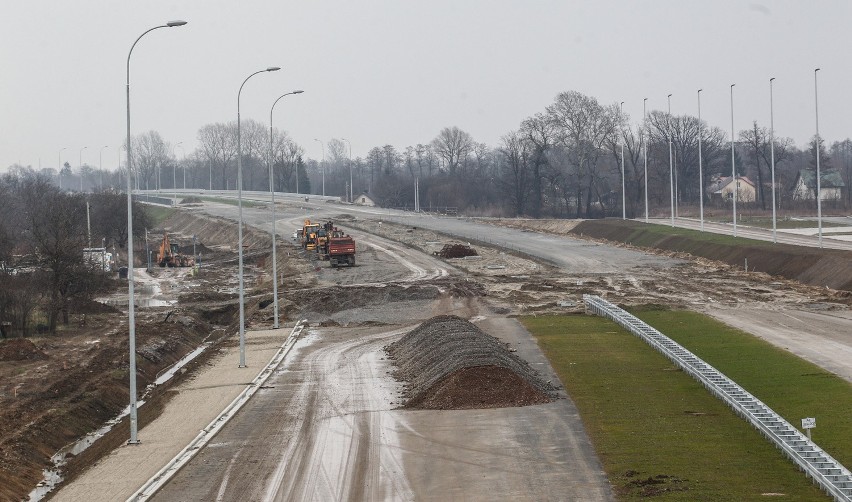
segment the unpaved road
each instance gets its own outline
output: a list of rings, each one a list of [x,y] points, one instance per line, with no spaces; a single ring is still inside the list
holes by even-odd
[[[508,500],[612,500],[611,491],[571,402],[565,398],[549,404],[519,408],[454,411],[407,411],[394,409],[400,386],[386,374],[390,369],[381,347],[400,337],[404,330],[317,328],[299,342],[285,364],[232,422],[154,498],[158,500],[443,500],[498,498]],[[531,351],[534,342],[516,322],[497,318],[483,323],[489,331]]]

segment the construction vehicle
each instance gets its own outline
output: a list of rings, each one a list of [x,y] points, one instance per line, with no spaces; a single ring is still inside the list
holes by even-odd
[[[306,219],[303,228],[301,239],[302,247],[307,250],[315,251],[317,248],[317,232],[322,227],[317,223],[311,223],[309,219]]]
[[[332,268],[336,268],[342,265],[347,265],[351,267],[355,265],[355,258],[356,248],[354,239],[350,236],[344,235],[340,232],[335,230],[332,234],[328,241],[327,250],[328,259]]]
[[[168,234],[164,232],[164,236],[159,248],[157,256],[157,263],[159,267],[191,267],[195,265],[195,260],[193,256],[188,256],[180,252],[179,247],[177,243],[171,243],[169,239]]]

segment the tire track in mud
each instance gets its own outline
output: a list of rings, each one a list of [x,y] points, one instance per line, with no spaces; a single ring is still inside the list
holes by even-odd
[[[302,424],[294,434],[291,444],[282,454],[265,490],[265,500],[302,500],[312,498],[320,500],[371,500],[392,498],[411,498],[400,460],[395,453],[394,431],[398,427],[391,411],[391,391],[380,382],[388,382],[376,370],[381,367],[375,356],[388,338],[401,334],[401,329],[326,345],[307,356],[303,363],[307,377],[293,400],[303,402],[304,415],[298,417]]]

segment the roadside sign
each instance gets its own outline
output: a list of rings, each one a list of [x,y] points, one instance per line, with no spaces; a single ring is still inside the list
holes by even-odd
[[[816,427],[816,419],[814,418],[803,418],[802,421],[802,428],[805,429],[811,429]]]

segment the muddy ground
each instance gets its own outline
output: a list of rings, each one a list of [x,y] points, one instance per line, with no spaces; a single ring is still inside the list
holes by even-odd
[[[420,228],[342,215],[334,221],[347,232],[377,235],[368,242],[359,241],[359,256],[370,257],[352,269],[333,269],[315,255],[300,250],[285,237],[278,254],[283,322],[305,317],[319,325],[369,325],[403,323],[394,317],[395,305],[445,298],[476,298],[494,312],[510,316],[582,312],[582,294],[597,294],[623,305],[658,304],[699,309],[764,305],[770,308],[793,307],[818,311],[847,308],[850,298],[829,290],[758,272],[744,272],[738,267],[709,259],[686,256],[681,264],[665,269],[635,270],[629,274],[567,273],[535,259],[479,243],[455,238]],[[127,403],[127,358],[126,283],[120,283],[107,300],[115,309],[99,307],[73,314],[71,323],[56,335],[0,342],[0,500],[21,500],[42,478],[42,469],[51,467],[51,454],[117,415]],[[139,278],[140,291],[149,302],[137,309],[138,387],[143,390],[163,370],[206,340],[216,343],[232,343],[237,310],[236,227],[230,221],[194,212],[177,211],[164,226],[182,245],[197,234],[205,252],[200,273],[194,277],[178,269],[158,269]],[[247,228],[245,232],[246,284],[259,292],[247,294],[246,311],[248,326],[269,324],[272,317],[270,243],[268,234]],[[477,255],[440,260],[445,264],[430,271],[404,258],[407,249],[434,255],[450,244],[471,247]],[[64,473],[71,476],[112,446],[122,443],[127,427],[118,427],[110,441],[70,461]],[[567,234],[575,222],[521,222],[510,222],[528,230]],[[168,385],[149,397],[147,414],[153,414],[168,398]],[[403,275],[399,270],[400,262],[410,267]]]

